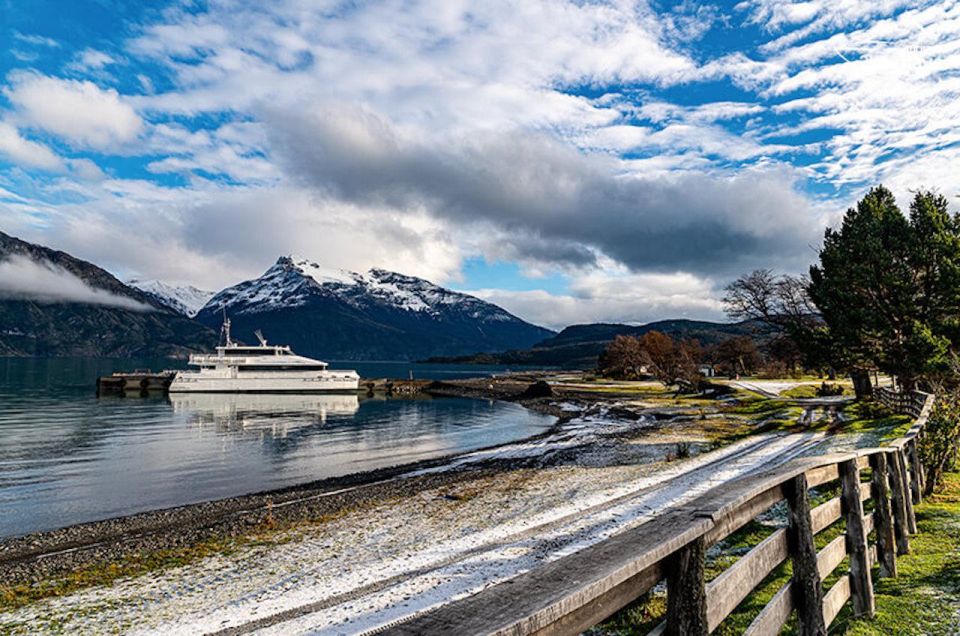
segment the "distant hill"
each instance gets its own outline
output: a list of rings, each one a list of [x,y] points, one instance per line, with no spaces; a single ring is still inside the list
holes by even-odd
[[[0,280],[0,356],[77,356],[100,357],[181,356],[193,351],[205,350],[216,344],[217,334],[205,326],[169,310],[150,296],[121,282],[105,270],[63,252],[26,242],[0,232],[0,267],[4,267],[4,280]]]
[[[365,273],[329,269],[311,260],[294,256],[283,256],[260,277],[225,289],[213,296],[195,317],[210,327],[220,326],[224,310],[230,318],[236,338],[251,340],[254,330],[260,329],[271,342],[290,345],[299,353],[317,358],[354,360],[414,360],[437,355],[463,355],[478,351],[528,347],[555,334],[551,331],[528,323],[493,304],[469,295],[449,290],[422,279],[380,269],[372,269]]]
[[[557,334],[526,349],[518,349],[497,353],[481,353],[460,357],[430,358],[431,362],[479,363],[491,364],[545,366],[568,368],[592,368],[596,366],[598,357],[605,347],[618,335],[640,336],[650,331],[658,331],[677,339],[695,339],[704,345],[714,344],[734,336],[748,336],[762,339],[769,334],[769,329],[753,320],[735,323],[721,323],[680,319],[659,321],[638,326],[620,324],[596,323],[569,326]]]

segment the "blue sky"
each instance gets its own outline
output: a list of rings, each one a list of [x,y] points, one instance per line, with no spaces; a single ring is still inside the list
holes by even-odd
[[[720,290],[731,279],[758,266],[801,273],[815,257],[822,231],[870,186],[883,181],[904,201],[916,188],[933,187],[954,198],[960,105],[960,10],[954,2],[763,0],[717,3],[430,0],[141,3],[103,0],[0,2],[0,230],[90,259],[117,274],[216,289],[262,273],[280,254],[294,253],[346,269],[390,268],[476,293],[534,321],[553,327],[588,321],[642,322],[665,317],[721,318]]]

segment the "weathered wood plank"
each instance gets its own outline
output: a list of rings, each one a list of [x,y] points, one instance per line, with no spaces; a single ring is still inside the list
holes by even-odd
[[[702,535],[712,525],[708,519],[695,518],[685,511],[674,511],[581,551],[564,557],[472,596],[448,604],[414,619],[392,627],[386,634],[437,635],[442,634],[515,636],[533,634],[576,634],[585,629],[580,625],[592,625],[601,621],[647,590],[660,578],[658,569],[668,556]],[[592,615],[579,614],[576,625],[565,623],[564,619],[586,607],[594,607]],[[616,595],[622,586],[628,586],[634,596],[623,603],[625,595]],[[596,603],[605,598],[619,601]],[[637,585],[638,578],[649,586]]]
[[[707,534],[705,538],[708,546],[713,544],[734,532],[763,512],[783,500],[782,484],[775,483],[734,507],[727,505],[721,506],[719,510],[710,515],[714,522],[714,526]]]
[[[871,618],[875,612],[875,602],[867,551],[867,531],[864,524],[864,513],[862,499],[862,487],[859,468],[854,460],[840,463],[841,487],[841,495],[846,525],[846,551],[849,557],[850,570],[849,577],[854,609],[854,616]]]
[[[751,623],[745,633],[754,636],[774,636],[780,633],[781,628],[785,624],[794,608],[792,597],[791,583],[789,581],[779,590]],[[839,536],[817,553],[817,572],[821,582],[827,578],[845,558],[846,554],[845,536]]]
[[[860,489],[859,495],[862,503],[863,502],[870,500],[872,496],[872,491],[870,482],[863,482],[859,485]],[[858,468],[859,471],[859,465]]]
[[[870,456],[870,466],[873,470],[873,477],[870,482],[873,487],[873,514],[874,524],[877,535],[876,545],[877,549],[877,559],[880,563],[880,577],[895,577],[897,573],[897,557],[895,541],[893,530],[893,509],[890,504],[890,490],[887,478],[887,456],[883,453],[878,453]]]
[[[822,605],[823,594],[817,566],[817,557],[811,523],[807,480],[806,475],[801,474],[785,483],[785,493],[789,508],[789,520],[787,531],[789,549],[793,566],[792,585],[793,604],[797,611],[800,635],[807,636],[825,634],[826,630],[823,622]]]
[[[830,464],[825,466],[821,466],[807,471],[806,475],[808,486],[812,488],[832,481],[836,481],[839,477],[838,469],[836,464]]]
[[[599,623],[598,616],[605,617],[611,616],[645,594],[666,576],[661,565],[656,565],[645,570],[605,593],[587,602],[544,628],[533,632],[530,636],[548,636],[558,634],[578,634]]]
[[[819,576],[821,581],[826,579],[837,567],[847,555],[845,537],[842,535],[837,537],[824,547],[817,555],[817,567]]]
[[[900,469],[897,459],[900,455],[899,451],[893,450],[887,455],[887,472],[891,493],[891,501],[893,524],[897,555],[909,554],[909,536],[905,504],[904,500],[908,495],[903,480],[903,474]]]
[[[896,453],[898,465],[904,487],[904,497],[903,497],[907,530],[910,535],[916,534],[917,528],[915,514],[911,492],[911,476],[907,466],[905,451],[902,449]]]
[[[706,545],[702,535],[688,544],[667,559],[665,566],[667,574],[667,608],[665,636],[706,636],[709,632],[707,620],[707,605],[705,585],[705,567]]]
[[[850,576],[846,575],[839,579],[824,597],[822,613],[822,619],[825,625],[829,626],[833,621],[844,605],[850,598],[851,593]]]
[[[912,501],[915,505],[921,503],[922,499],[922,472],[919,467],[920,462],[918,456],[916,439],[911,439],[906,448],[907,456],[909,460],[909,466]]]
[[[875,524],[875,513],[864,514],[863,523],[865,532],[868,536],[874,530]]]
[[[785,529],[779,529],[761,542],[711,582],[707,587],[707,617],[708,629],[712,632],[753,590],[760,582],[789,556]]]
[[[839,497],[835,497],[811,510],[811,526],[813,534],[817,534],[840,519],[842,512],[841,501]]]
[[[746,636],[777,636],[789,618],[794,608],[792,596],[792,588],[789,582],[777,592],[750,624],[744,634]]]

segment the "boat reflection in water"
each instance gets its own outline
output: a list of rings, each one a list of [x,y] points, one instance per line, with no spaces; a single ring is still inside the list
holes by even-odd
[[[221,431],[266,433],[274,437],[286,437],[289,432],[309,427],[326,425],[328,417],[352,417],[360,407],[357,394],[287,394],[171,393],[169,397],[175,412],[185,415],[191,424],[203,428],[212,426]]]

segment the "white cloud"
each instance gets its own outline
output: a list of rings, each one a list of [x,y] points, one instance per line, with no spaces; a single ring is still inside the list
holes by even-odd
[[[20,134],[16,127],[0,120],[0,154],[17,165],[30,168],[38,168],[45,171],[60,172],[65,171],[65,165],[61,157],[44,144],[26,139]]]
[[[69,194],[83,203],[60,204],[54,209],[34,201],[0,202],[0,219],[8,215],[5,225],[26,240],[42,243],[94,262],[123,278],[150,277],[174,283],[217,289],[260,275],[282,254],[297,252],[330,266],[363,271],[375,265],[437,281],[449,280],[457,275],[462,257],[458,243],[440,223],[424,214],[399,214],[391,210],[344,204],[297,187],[229,187],[202,181],[188,188],[165,188],[146,181],[108,179],[70,185]],[[43,222],[24,223],[33,209]]]
[[[220,0],[197,12],[170,8],[118,52],[84,50],[71,68],[97,78],[116,57],[129,65],[138,95],[124,95],[94,83],[21,72],[8,77],[9,127],[0,131],[0,152],[18,164],[63,174],[32,191],[63,203],[37,205],[25,227],[40,239],[131,274],[214,287],[258,274],[281,252],[299,251],[333,266],[357,269],[378,265],[442,281],[457,279],[462,255],[509,259],[529,269],[560,269],[572,278],[570,295],[504,291],[503,301],[542,315],[639,321],[672,313],[714,316],[716,293],[708,279],[767,265],[795,271],[813,259],[825,223],[845,205],[803,193],[804,178],[840,186],[884,179],[899,189],[956,182],[951,167],[960,156],[960,18],[954,2],[887,0],[744,0],[726,17],[713,5],[635,1],[381,0],[364,3]],[[145,180],[110,178],[87,158],[58,158],[38,129],[62,138],[73,152],[87,148],[146,156],[151,175],[181,175],[187,186],[167,189]],[[709,28],[733,29],[739,19],[760,25],[770,42],[716,57],[694,45]],[[737,100],[690,105],[669,102],[658,89],[729,77],[741,88]],[[823,140],[805,145],[793,136],[812,134]],[[599,265],[616,273],[596,279]],[[19,219],[31,203],[17,201]],[[693,90],[685,103],[710,92]],[[184,120],[202,115],[200,128]]]
[[[36,34],[25,34],[15,30],[14,34],[14,38],[19,41],[28,44],[36,46],[43,46],[53,48],[59,48],[60,44],[54,39]]]
[[[642,324],[667,317],[709,320],[724,320],[724,315],[717,291],[711,281],[683,273],[665,274],[629,274],[612,270],[595,270],[575,276],[568,294],[556,294],[541,290],[517,291],[494,289],[471,290],[467,292],[502,306],[512,313],[534,323],[558,330],[569,325],[597,322],[611,322]]]
[[[87,48],[77,54],[74,61],[67,65],[71,70],[80,71],[96,71],[102,69],[108,65],[115,64],[116,60],[110,55],[102,51],[90,48]]]
[[[11,78],[10,88],[5,89],[5,94],[17,110],[18,117],[25,123],[50,132],[75,145],[99,149],[109,149],[136,139],[143,128],[143,122],[130,105],[126,103],[115,89],[102,89],[92,82],[57,78],[31,73],[16,73]]]
[[[64,302],[112,306],[137,311],[152,311],[152,307],[129,298],[117,295],[102,289],[92,287],[74,274],[49,262],[37,262],[25,256],[16,255],[0,262],[0,297],[31,300],[46,303],[59,303]]]

